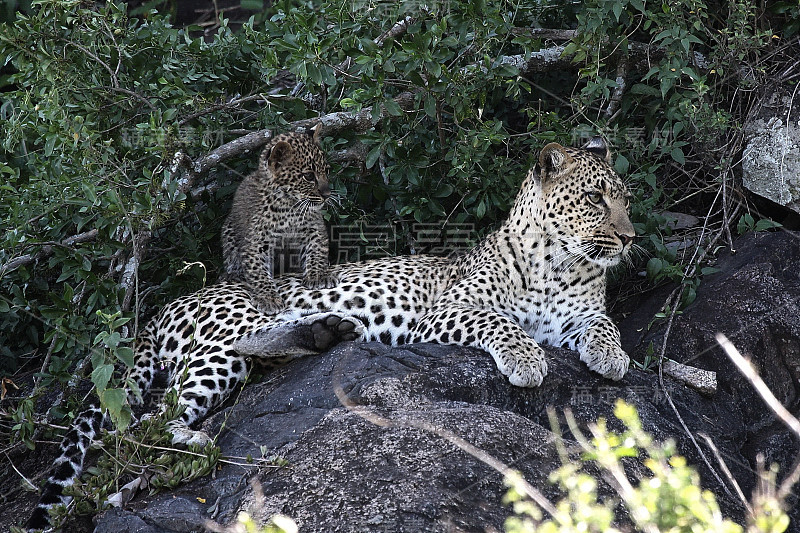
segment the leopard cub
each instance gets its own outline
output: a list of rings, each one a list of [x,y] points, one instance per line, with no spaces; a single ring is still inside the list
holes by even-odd
[[[329,168],[314,131],[313,135],[302,133],[283,134],[275,137],[260,154],[258,169],[244,179],[236,191],[231,211],[222,227],[222,246],[226,281],[244,281],[259,311],[275,314],[286,306],[277,290],[273,277],[273,259],[277,250],[289,243],[299,245],[305,286],[312,289],[331,288],[336,282],[329,272],[328,251],[328,240],[321,208],[330,196],[328,177]]]

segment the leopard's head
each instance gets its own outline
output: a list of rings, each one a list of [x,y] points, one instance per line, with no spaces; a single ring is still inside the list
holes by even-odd
[[[605,142],[597,136],[582,149],[566,148],[556,143],[547,144],[539,155],[538,171],[546,226],[547,230],[566,250],[569,255],[578,256],[604,267],[616,265],[630,250],[636,234],[628,215],[631,196],[622,180],[611,166],[611,154]]]
[[[331,194],[328,178],[329,166],[319,145],[318,135],[319,127],[312,132],[306,133],[290,133],[278,135],[262,152],[259,161],[259,170],[262,174],[270,176],[269,185],[279,187],[299,201],[308,200],[314,204],[322,205]]]

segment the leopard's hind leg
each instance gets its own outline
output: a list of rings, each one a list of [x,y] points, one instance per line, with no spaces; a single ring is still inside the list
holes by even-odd
[[[178,392],[177,404],[185,409],[176,419],[168,422],[167,427],[173,436],[172,440],[173,444],[206,444],[212,440],[205,432],[191,429],[191,425],[205,417],[211,410],[225,402],[233,391],[246,379],[250,369],[250,363],[247,357],[230,348],[225,349],[218,346],[208,346],[207,349],[200,349],[193,352],[191,361],[179,361],[172,377],[172,388]]]

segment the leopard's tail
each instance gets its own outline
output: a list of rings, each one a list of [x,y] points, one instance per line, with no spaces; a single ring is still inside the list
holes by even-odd
[[[93,405],[80,413],[75,419],[73,427],[65,434],[60,445],[61,453],[55,461],[54,470],[43,488],[41,497],[27,524],[27,528],[36,530],[48,528],[51,524],[48,509],[60,504],[67,505],[72,498],[63,494],[64,488],[72,485],[82,472],[85,457],[89,447],[105,422],[105,416],[99,405],[99,401],[95,397]]]
[[[71,486],[83,471],[84,461],[89,447],[102,428],[108,421],[107,413],[102,409],[98,398],[92,394],[88,407],[75,418],[72,428],[64,435],[60,447],[60,453],[55,461],[53,472],[44,485],[40,499],[27,524],[28,529],[47,529],[51,524],[48,510],[58,505],[66,505],[71,501],[71,497],[63,494],[65,488]],[[137,337],[135,350],[137,363],[131,371],[129,376],[143,395],[149,388],[153,379],[158,351],[155,334],[155,326],[151,321]],[[140,403],[140,398],[128,391],[127,395],[129,404],[136,405]]]

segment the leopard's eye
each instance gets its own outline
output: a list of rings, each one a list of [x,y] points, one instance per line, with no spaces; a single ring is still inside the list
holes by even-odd
[[[316,181],[316,174],[313,172],[307,172],[302,174],[302,178],[307,181],[311,183],[315,183]]]
[[[603,194],[597,191],[586,192],[586,196],[589,202],[596,205],[603,203]]]

